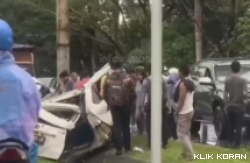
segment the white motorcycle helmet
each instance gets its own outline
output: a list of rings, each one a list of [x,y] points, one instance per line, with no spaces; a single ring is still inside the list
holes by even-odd
[[[179,74],[179,70],[177,68],[173,67],[171,68],[170,68],[168,72],[170,76],[171,75],[175,75],[173,74],[178,75]]]

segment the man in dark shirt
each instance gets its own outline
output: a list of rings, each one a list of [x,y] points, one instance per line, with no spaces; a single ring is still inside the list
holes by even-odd
[[[227,134],[228,138],[228,141],[229,145],[235,148],[239,148],[241,143],[242,133],[241,129],[242,129],[244,114],[244,109],[245,105],[244,104],[244,100],[247,94],[247,84],[246,80],[242,78],[239,74],[241,67],[240,63],[237,61],[233,61],[231,64],[231,69],[233,74],[229,77],[228,78],[225,83],[225,90],[224,97],[225,105],[227,110],[228,122],[227,126],[228,130]]]
[[[74,89],[74,83],[71,78],[69,73],[66,71],[64,71],[60,73],[59,77],[61,81],[60,82],[56,90],[57,93],[60,94],[67,92],[68,92]]]
[[[135,86],[134,82],[130,76],[124,71],[122,69],[122,62],[120,58],[118,57],[113,57],[110,63],[112,70],[107,76],[107,80],[103,86],[104,98],[108,105],[110,109],[113,121],[113,125],[112,129],[113,135],[113,139],[116,150],[116,155],[121,155],[124,147],[126,152],[130,151],[131,149],[130,126],[129,128],[130,122],[130,114],[131,100],[134,101],[135,95]]]
[[[149,76],[143,80],[142,86],[142,90],[145,95],[145,101],[144,111],[146,114],[146,121],[145,125],[148,138],[148,143],[149,149],[151,146],[151,106],[151,67],[150,65],[149,72]],[[162,89],[163,87],[162,96],[162,148],[165,149],[167,148],[168,142],[168,135],[169,135],[168,131],[167,116],[168,112],[167,101],[167,84],[165,84],[166,82],[162,76]],[[158,108],[154,108],[152,109],[156,109]]]

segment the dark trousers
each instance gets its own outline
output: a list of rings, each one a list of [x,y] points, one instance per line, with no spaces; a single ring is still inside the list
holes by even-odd
[[[244,120],[244,113],[240,108],[231,106],[232,107],[227,108],[227,124],[228,122],[227,131],[228,143],[234,147],[240,147],[242,139],[242,128]]]
[[[169,131],[169,138],[171,138],[171,137],[175,140],[179,139],[178,138],[177,133],[177,126],[174,113],[174,112],[173,108],[172,111],[169,115],[168,113],[168,117]]]
[[[167,113],[167,109],[165,108],[163,108],[162,111],[162,145],[165,146],[168,144],[168,136],[169,138],[168,133],[168,121],[167,117],[168,117]],[[147,110],[146,117],[146,128],[148,139],[148,144],[150,148],[151,146],[151,112],[151,108],[148,112]]]
[[[130,109],[126,107],[113,107],[112,109],[111,107],[111,112],[113,120],[113,126],[112,131],[113,135],[113,139],[115,147],[118,151],[121,151],[123,148],[124,146],[125,150],[130,150],[131,146],[130,134]]]

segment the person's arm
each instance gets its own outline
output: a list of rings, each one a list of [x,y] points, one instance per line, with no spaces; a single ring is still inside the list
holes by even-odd
[[[68,86],[67,91],[75,90],[74,89],[74,83],[75,82],[71,81]]]
[[[172,107],[171,104],[172,100],[170,94],[170,89],[167,89],[167,95],[166,93],[167,99],[167,104],[166,105],[169,109],[170,111]]]
[[[57,83],[55,87],[55,92],[59,92],[61,85],[61,83]]]
[[[103,76],[101,79],[100,88],[100,94],[103,99],[104,97],[104,86],[106,82],[107,76]]]
[[[178,114],[180,112],[184,104],[185,99],[187,91],[186,87],[183,82],[182,84],[181,82],[179,89],[179,99],[178,103],[177,112]]]
[[[132,102],[133,101],[134,103],[136,98],[135,87],[135,82],[130,76],[128,79],[127,77],[127,82],[124,83],[127,83],[127,87],[129,91],[129,98],[131,101]]]
[[[60,94],[64,92],[63,89],[63,83],[60,81],[57,85],[57,87],[55,91],[55,94]]]
[[[248,92],[247,81],[245,80],[243,80],[243,92],[244,98],[250,98],[250,94]]]
[[[243,79],[243,101],[245,105],[249,105],[250,101],[250,94],[249,94],[247,85],[247,81]]]
[[[142,88],[142,98],[144,102],[144,107],[148,102],[149,97],[147,96],[149,92],[148,91],[148,83],[147,79],[144,79],[142,85],[141,90]]]
[[[171,99],[169,94],[168,81],[166,80],[163,81],[164,83],[163,87],[164,85],[163,90],[164,88],[163,93],[165,94],[163,94],[166,101],[163,105],[165,105],[163,106],[167,108],[167,112],[168,114],[171,113],[171,101],[170,103]]]
[[[109,82],[107,77],[106,80],[103,84],[103,98],[107,103],[108,101],[108,97],[107,99],[108,93],[108,88]]]
[[[228,98],[228,83],[226,80],[224,88],[224,92],[223,97],[225,105],[227,103],[229,99]]]

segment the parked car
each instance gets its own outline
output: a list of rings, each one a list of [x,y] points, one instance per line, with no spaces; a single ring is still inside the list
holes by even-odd
[[[192,132],[195,133],[199,131],[200,125],[199,121],[210,121],[214,123],[215,131],[218,137],[222,134],[223,130],[223,121],[224,123],[226,113],[224,109],[225,104],[223,100],[224,88],[224,84],[227,77],[230,76],[231,72],[230,66],[232,61],[233,61],[237,58],[218,58],[214,59],[207,59],[193,65],[192,68],[191,76],[195,83],[196,89],[194,95],[194,122],[192,126]],[[241,64],[241,72],[245,78],[249,81],[250,77],[250,58],[239,58],[237,59]],[[250,120],[250,107],[246,108],[245,120]]]
[[[93,89],[93,85],[98,82],[103,75],[107,73],[109,69],[110,69],[108,64],[100,70],[86,83],[82,89],[78,89],[58,95],[42,99],[42,109],[39,118],[39,123],[35,131],[35,139],[39,146],[39,156],[65,163],[75,163],[82,162],[82,158],[88,154],[110,142],[111,136],[111,132],[112,120],[110,112],[106,103],[101,97],[97,89]]]

